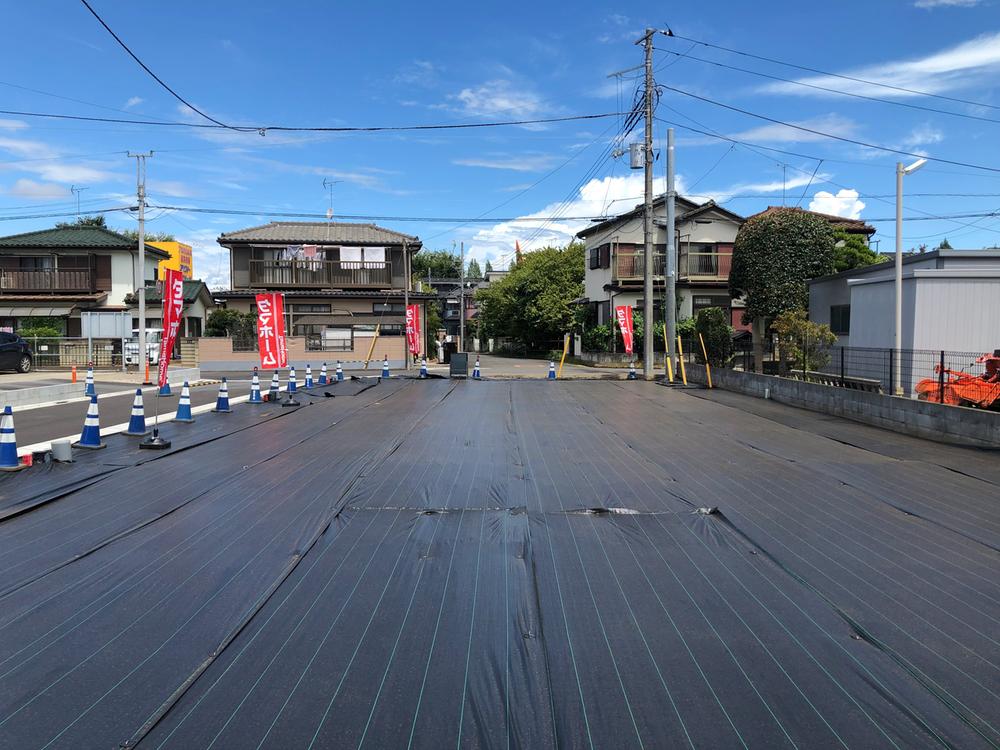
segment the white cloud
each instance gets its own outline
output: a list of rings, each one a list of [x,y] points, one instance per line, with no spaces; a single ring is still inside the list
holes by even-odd
[[[972,7],[979,4],[982,0],[916,0],[915,7],[929,9],[937,7]]]
[[[394,84],[405,86],[414,86],[422,88],[429,88],[437,84],[440,76],[441,68],[430,61],[417,59],[398,71],[393,78]]]
[[[41,141],[0,136],[0,150],[19,157],[20,161],[7,164],[0,168],[34,174],[52,182],[75,183],[99,183],[116,178],[114,174],[106,169],[106,164],[93,161],[82,161],[66,162],[59,159],[61,151]]]
[[[912,149],[916,147],[921,146],[939,143],[944,140],[944,133],[940,130],[928,124],[924,124],[916,127],[912,130],[908,136],[901,141],[901,146],[905,149]]]
[[[523,172],[536,172],[548,169],[554,162],[555,156],[543,154],[525,154],[523,155],[495,155],[477,158],[468,158],[456,159],[451,162],[456,165],[492,169],[509,170]]]
[[[730,138],[755,143],[798,143],[828,140],[825,136],[778,124],[767,124],[739,132],[728,134]],[[844,137],[850,137],[857,131],[857,125],[853,120],[834,113],[804,120],[793,121],[792,124]],[[718,143],[717,139],[707,138],[693,139],[705,143]]]
[[[811,184],[815,185],[824,183],[831,175],[821,172],[812,177],[808,174],[796,173],[785,181],[777,180],[761,183],[743,183],[733,185],[723,190],[706,191],[705,195],[688,196],[699,199],[713,198],[717,201],[724,201],[735,195],[766,193],[777,193],[783,191],[791,191]]]
[[[195,277],[203,280],[212,289],[230,289],[229,262],[229,251],[218,244],[216,239],[221,231],[214,229],[199,229],[194,231],[186,230],[181,230],[175,233],[178,240],[191,245],[192,249]],[[252,217],[246,217],[247,224],[253,224]],[[263,216],[259,221],[264,221]]]
[[[497,79],[486,82],[475,87],[469,87],[448,98],[457,103],[464,114],[475,117],[498,118],[531,119],[546,110],[546,104],[540,95],[529,89],[515,86],[509,79]]]
[[[29,127],[26,122],[20,120],[6,119],[0,119],[0,130],[8,130],[12,131],[25,129]]]
[[[40,200],[45,199],[70,197],[70,192],[65,186],[51,183],[42,183],[24,178],[20,178],[5,192],[9,195],[23,198]]]
[[[889,61],[843,72],[844,75],[902,88],[931,93],[936,93],[977,86],[989,75],[1000,71],[1000,31],[982,35],[952,47],[923,57],[906,60]],[[821,75],[801,78],[800,82],[848,93],[894,98],[907,98],[915,94],[835,77]],[[764,86],[761,90],[771,93],[823,96],[833,94],[788,83],[775,83]]]
[[[195,193],[188,183],[178,181],[160,180],[150,180],[148,190],[150,195],[155,198],[159,195],[174,197],[192,197]]]
[[[137,106],[145,101],[142,97],[137,96],[133,96],[128,99],[123,108],[127,110],[133,107]]]
[[[865,208],[865,204],[860,200],[858,191],[851,189],[840,189],[836,195],[826,191],[817,192],[809,205],[809,210],[854,219],[860,218],[861,211]]]

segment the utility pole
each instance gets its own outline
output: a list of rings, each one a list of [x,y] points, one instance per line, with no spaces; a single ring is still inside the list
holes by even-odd
[[[675,227],[675,159],[674,128],[669,128],[667,132],[667,161],[666,206],[666,247],[665,270],[666,296],[665,326],[667,342],[665,356],[672,361],[674,356],[676,341],[676,266]]]
[[[461,351],[466,351],[466,345],[464,333],[465,329],[465,269],[464,240],[460,245],[461,260],[460,271],[460,334],[459,332]]]
[[[645,94],[644,176],[645,180],[644,233],[644,271],[643,280],[644,304],[643,308],[644,328],[643,377],[647,380],[652,380],[654,376],[653,361],[653,337],[652,333],[654,320],[653,279],[654,266],[653,217],[653,101],[655,96],[653,73],[653,36],[657,30],[647,28],[641,42],[644,46]]]
[[[139,371],[140,377],[144,376],[146,363],[148,363],[148,354],[146,348],[146,316],[145,293],[145,246],[144,223],[146,167],[146,159],[153,157],[153,151],[146,153],[127,153],[128,158],[135,158],[137,162],[138,237],[138,264],[139,268],[137,296],[138,300],[138,348],[140,360]]]
[[[74,185],[71,185],[71,193],[75,194],[76,198],[76,217],[79,222],[80,216],[80,193],[89,188],[85,187],[78,187]]]

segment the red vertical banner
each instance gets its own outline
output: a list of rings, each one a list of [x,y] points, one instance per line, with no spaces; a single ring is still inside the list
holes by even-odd
[[[164,269],[164,274],[162,300],[162,313],[163,333],[161,338],[158,368],[158,384],[161,388],[166,382],[169,363],[175,345],[183,307],[183,276],[181,271],[173,269]],[[144,326],[144,321],[139,323]]]
[[[283,295],[279,293],[256,294],[258,341],[258,346],[261,364],[261,369],[279,369],[287,366],[287,355],[283,309]]]
[[[415,355],[419,354],[421,350],[420,339],[420,320],[419,305],[415,304],[407,305],[406,314],[406,335],[409,348],[411,354]]]
[[[622,306],[616,306],[616,315],[618,323],[622,336],[626,353],[633,354],[633,325],[632,310],[631,306],[620,305]]]

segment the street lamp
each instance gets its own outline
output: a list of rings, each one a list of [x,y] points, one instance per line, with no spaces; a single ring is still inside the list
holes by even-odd
[[[896,166],[896,226],[895,279],[895,322],[894,343],[895,367],[893,377],[893,393],[898,396],[904,395],[901,384],[902,305],[902,249],[903,245],[902,234],[902,205],[903,177],[916,171],[927,163],[927,159],[921,158],[906,167],[899,161]]]

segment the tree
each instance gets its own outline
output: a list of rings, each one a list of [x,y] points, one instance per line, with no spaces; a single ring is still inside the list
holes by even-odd
[[[786,357],[790,362],[793,368],[807,371],[816,370],[828,364],[830,360],[829,348],[838,340],[828,325],[815,323],[809,320],[805,309],[795,309],[783,312],[775,320],[772,327],[778,337],[782,359],[780,367],[783,371]]]
[[[425,278],[429,275],[436,278],[460,278],[461,262],[459,257],[446,251],[425,251],[417,252],[412,258],[411,267],[413,275],[419,278]]]
[[[56,224],[56,228],[64,228],[81,226],[107,228],[106,217],[102,214],[91,216],[81,216],[72,222],[61,222]]]
[[[812,213],[794,209],[779,209],[749,218],[741,227],[735,241],[729,283],[731,296],[745,298],[744,322],[753,322],[755,369],[761,373],[763,364],[763,339],[767,321],[790,309],[805,309],[808,302],[807,280],[832,273],[834,269],[834,231],[827,220]]]
[[[466,278],[479,279],[483,277],[482,271],[478,262],[474,257],[467,263]]]
[[[486,260],[485,263],[484,271],[484,275],[489,273],[493,271],[492,265],[491,264],[489,260]]]
[[[204,334],[209,337],[251,338],[256,335],[256,315],[225,308],[219,308],[211,312],[208,317]]]
[[[583,294],[584,262],[584,247],[582,243],[573,243],[564,249],[549,247],[523,255],[521,262],[514,265],[505,278],[477,291],[481,335],[487,337],[512,337],[529,349],[538,349],[540,345],[548,345],[575,328],[575,306],[572,302]]]
[[[953,249],[949,242],[945,237],[938,246],[938,249]]]
[[[712,307],[699,310],[696,318],[695,327],[696,334],[700,334],[704,342],[709,364],[716,367],[723,367],[728,364],[733,352],[732,337],[733,330],[730,326],[725,311],[719,307]],[[700,349],[700,344],[695,348],[696,358],[700,360],[704,359]]]
[[[175,237],[172,233],[166,232],[147,232],[144,236],[144,241],[151,242],[172,242],[176,241]],[[113,230],[135,242],[138,242],[138,229],[129,229],[121,230]]]
[[[834,268],[835,272],[850,270],[874,264],[881,261],[880,256],[869,247],[861,235],[851,233],[839,228],[834,230],[835,237],[834,254]]]
[[[426,307],[426,319],[424,322],[426,346],[425,350],[429,355],[436,352],[438,330],[442,328],[442,322],[437,302],[432,300]]]

